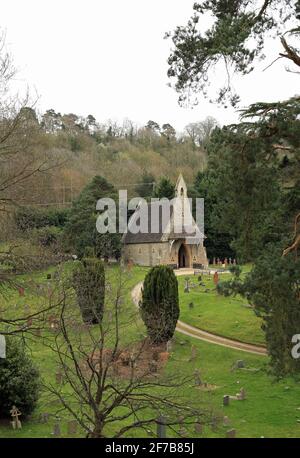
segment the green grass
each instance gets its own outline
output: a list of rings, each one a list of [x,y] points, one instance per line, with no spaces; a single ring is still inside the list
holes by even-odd
[[[248,343],[257,344],[265,344],[264,334],[261,328],[261,319],[257,317],[252,309],[247,307],[247,301],[239,296],[231,297],[225,297],[217,294],[212,275],[202,275],[202,281],[205,286],[199,286],[198,275],[190,276],[190,283],[195,286],[191,288],[189,293],[184,293],[185,276],[178,278],[179,284],[180,306],[180,320],[206,331],[237,340]],[[219,281],[225,281],[231,278],[231,274],[222,274]],[[193,308],[188,307],[193,302]]]
[[[216,387],[211,392],[203,391],[191,385],[183,389],[181,394],[193,406],[201,405],[212,410],[217,417],[222,418],[225,414],[230,420],[230,426],[224,427],[220,420],[216,431],[212,431],[209,425],[204,427],[203,437],[224,437],[227,429],[236,428],[238,437],[299,437],[300,403],[300,386],[294,380],[286,379],[276,382],[266,372],[267,357],[253,355],[204,342],[176,333],[176,341],[165,370],[171,374],[175,371],[182,371],[183,375],[193,375],[195,368],[200,369],[202,380]],[[0,437],[53,437],[51,433],[55,419],[51,416],[48,424],[41,424],[38,419],[41,412],[55,413],[58,405],[43,391],[36,410],[30,419],[23,422],[23,428],[19,431],[13,431],[10,426],[0,423]],[[54,380],[57,365],[50,350],[43,345],[41,338],[28,341],[32,352],[32,356],[39,367],[44,380]],[[16,303],[19,310],[27,303],[34,310],[43,298],[36,296],[34,286],[25,288],[25,297],[19,297],[17,293],[11,294],[8,301],[12,313],[14,313]],[[143,279],[147,270],[142,268],[134,268],[128,277],[124,299],[124,307],[134,312],[135,308],[131,301],[130,291],[135,284]],[[223,316],[223,324],[229,332],[232,326],[226,325],[226,321],[232,322],[230,315],[235,308],[242,313],[251,311],[234,304],[228,305],[225,298],[220,298],[219,306],[227,311]],[[124,345],[145,332],[138,315],[136,321],[122,336]],[[183,310],[194,293],[195,299],[206,295],[215,298],[215,293],[198,293],[194,291],[188,294],[182,292],[182,284],[184,279],[180,277],[182,309],[181,319],[185,321],[184,314],[191,312],[188,308]],[[248,398],[244,401],[231,401],[229,406],[223,407],[222,402],[223,394],[235,395],[241,387],[245,388]],[[67,436],[67,416],[63,410],[60,415],[62,436]],[[41,272],[34,275],[32,281],[47,285],[46,272]],[[246,369],[230,370],[237,359],[243,359],[246,365]],[[114,287],[116,272],[115,267],[108,270],[109,280]],[[190,362],[191,348],[192,344],[197,348],[197,355],[195,361]],[[212,300],[211,307],[215,307],[216,321],[218,318],[221,330],[221,314],[216,314],[217,306]],[[188,433],[189,437],[196,436],[192,427]],[[244,330],[244,335],[251,335],[252,330]],[[137,437],[142,433],[135,431],[131,435]],[[67,265],[66,270],[71,269],[72,265]],[[171,436],[173,432],[169,431],[167,435]],[[203,303],[199,306],[202,311]],[[222,300],[227,303],[222,305]]]

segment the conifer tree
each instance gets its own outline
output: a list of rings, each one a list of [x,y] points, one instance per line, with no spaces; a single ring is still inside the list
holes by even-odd
[[[172,338],[175,331],[177,321],[179,317],[178,283],[175,275],[172,269],[167,266],[156,266],[149,271],[145,278],[140,305],[141,315],[147,329],[148,335],[153,343],[157,344],[165,342]]]

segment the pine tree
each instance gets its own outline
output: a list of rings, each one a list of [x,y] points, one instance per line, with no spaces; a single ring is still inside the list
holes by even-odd
[[[73,274],[73,286],[76,292],[78,302],[81,312],[84,323],[97,323],[101,322],[104,308],[105,292],[105,273],[103,263],[99,260],[95,258],[84,258],[81,263],[80,260]]]
[[[64,230],[64,236],[65,244],[67,248],[75,250],[75,252],[80,258],[90,253],[99,257],[114,257],[119,258],[121,250],[120,235],[108,233],[104,234],[98,234],[96,227],[96,222],[98,214],[96,210],[97,201],[101,198],[108,197],[117,201],[117,190],[108,182],[104,178],[96,175],[91,182],[84,188],[79,196],[74,202],[69,214],[68,221]]]

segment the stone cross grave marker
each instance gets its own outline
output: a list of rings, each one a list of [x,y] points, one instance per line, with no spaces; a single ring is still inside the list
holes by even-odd
[[[22,415],[21,413],[16,406],[13,405],[12,410],[11,408],[10,413],[12,418],[12,422],[11,422],[13,429],[21,429],[22,427],[20,419],[19,421],[19,416]]]

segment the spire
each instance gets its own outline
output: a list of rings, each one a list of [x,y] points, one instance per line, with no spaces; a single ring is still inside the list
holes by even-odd
[[[181,173],[180,172],[175,188],[175,196],[178,197],[182,197],[186,198],[187,196],[187,187],[183,177]]]

